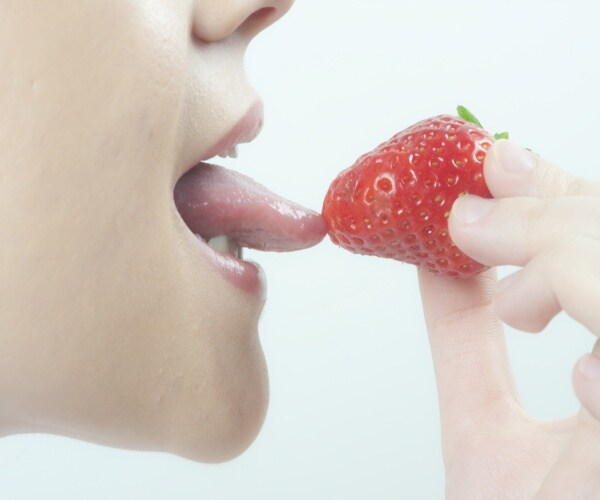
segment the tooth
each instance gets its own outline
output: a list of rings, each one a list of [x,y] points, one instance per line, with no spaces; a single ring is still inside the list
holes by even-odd
[[[231,158],[237,158],[238,156],[238,147],[237,145],[232,147],[228,150],[227,155]]]
[[[231,255],[239,259],[243,259],[243,249],[235,241],[231,240],[227,235],[221,235],[216,237],[211,238],[207,243],[212,249],[220,253],[227,254]],[[202,237],[196,235],[200,238]]]
[[[238,258],[241,258],[241,253],[242,255],[241,249],[235,241],[231,240],[229,240],[229,248],[228,250],[230,254]]]
[[[220,153],[217,155],[221,158],[227,158],[227,152],[223,152],[225,153]]]
[[[208,240],[208,246],[214,250],[220,253],[228,253],[230,244],[229,239],[225,234],[220,236],[214,237]]]

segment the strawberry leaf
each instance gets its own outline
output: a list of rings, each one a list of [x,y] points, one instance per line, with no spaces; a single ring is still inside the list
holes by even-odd
[[[465,106],[459,105],[457,108],[458,116],[467,122],[471,123],[483,129],[484,128],[480,121],[475,117],[473,113],[469,111]]]
[[[471,123],[482,129],[484,128],[480,121],[465,107],[460,104],[457,108],[458,116],[468,123]],[[509,132],[502,132],[494,134],[494,138],[497,140],[502,139],[509,139]]]

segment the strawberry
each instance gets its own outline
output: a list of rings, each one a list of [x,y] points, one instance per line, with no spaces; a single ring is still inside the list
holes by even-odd
[[[340,173],[331,185],[324,200],[323,213],[331,240],[351,252],[395,259],[413,264],[437,274],[458,278],[468,278],[487,268],[464,254],[454,244],[448,234],[447,218],[455,200],[466,193],[492,198],[483,178],[483,164],[486,153],[496,139],[509,137],[506,133],[492,135],[483,129],[480,123],[466,108],[458,106],[459,117],[443,115],[424,120],[395,135],[372,151],[360,157],[354,165]]]

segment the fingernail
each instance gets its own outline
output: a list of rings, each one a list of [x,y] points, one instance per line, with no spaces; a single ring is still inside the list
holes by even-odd
[[[494,156],[503,170],[513,174],[525,174],[530,172],[534,169],[536,162],[533,155],[519,146],[507,140],[500,140],[495,143],[493,152]]]
[[[588,354],[581,358],[578,364],[578,367],[583,376],[589,379],[596,380],[600,379],[600,358],[599,358],[592,354]]]
[[[470,224],[478,222],[482,219],[493,209],[496,204],[496,201],[492,199],[487,199],[476,196],[462,196],[455,201],[452,211],[454,217],[460,222],[464,224]]]

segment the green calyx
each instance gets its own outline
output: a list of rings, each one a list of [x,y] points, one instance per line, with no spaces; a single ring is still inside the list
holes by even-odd
[[[460,104],[457,108],[457,112],[459,117],[469,123],[471,123],[482,129],[484,128],[480,121],[476,118],[474,114],[465,107]],[[502,132],[494,134],[494,138],[497,140],[502,139],[509,139],[509,132]]]

